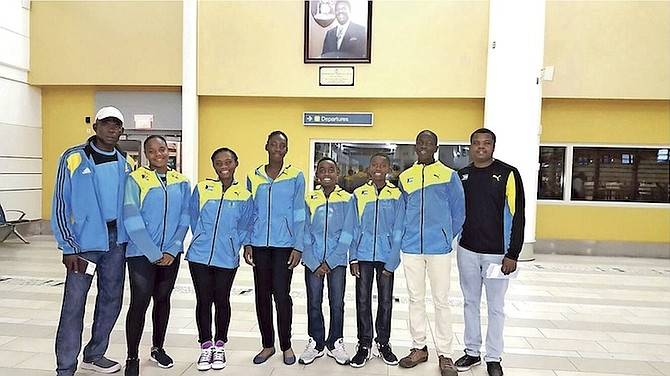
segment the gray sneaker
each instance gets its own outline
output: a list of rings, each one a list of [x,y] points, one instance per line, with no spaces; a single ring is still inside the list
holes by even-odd
[[[82,369],[91,370],[100,373],[108,374],[117,372],[121,369],[121,365],[117,362],[109,359],[103,356],[99,359],[91,362],[82,362],[81,367]]]
[[[332,350],[328,349],[327,355],[335,360],[338,364],[342,365],[346,365],[350,363],[350,358],[347,352],[343,342],[343,338],[337,339],[334,344],[334,348]]]
[[[320,351],[316,349],[316,342],[311,338],[310,338],[306,347],[306,348],[299,358],[299,363],[306,365],[311,364],[314,360],[323,356],[325,352],[324,353],[324,349],[320,350]]]

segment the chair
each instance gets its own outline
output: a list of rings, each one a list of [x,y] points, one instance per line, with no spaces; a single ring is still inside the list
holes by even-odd
[[[18,219],[12,220],[7,220],[4,210],[0,204],[0,243],[7,239],[9,235],[13,234],[26,244],[30,243],[18,232],[16,227],[20,224],[30,222],[26,219],[23,219],[26,214],[24,211],[18,210],[8,210],[5,212],[10,212],[17,213],[20,215]]]

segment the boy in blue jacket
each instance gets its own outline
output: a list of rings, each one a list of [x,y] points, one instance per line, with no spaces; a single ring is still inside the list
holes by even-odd
[[[429,130],[424,130],[417,135],[415,149],[418,161],[399,175],[399,185],[402,191],[406,206],[404,233],[402,238],[403,264],[409,298],[409,325],[413,343],[409,355],[400,360],[399,365],[404,368],[411,368],[428,360],[426,311],[425,298],[425,278],[427,274],[430,281],[435,310],[435,343],[441,376],[457,376],[457,371],[452,360],[452,348],[453,334],[448,296],[452,258],[452,241],[460,232],[465,219],[465,198],[462,184],[457,172],[435,160],[434,156],[438,149],[438,140],[436,134]]]
[[[402,235],[405,206],[398,188],[385,179],[390,171],[390,159],[386,154],[378,153],[371,156],[369,170],[371,180],[354,191],[353,206],[353,240],[350,251],[351,274],[356,277],[356,297],[358,342],[357,351],[351,361],[350,366],[358,368],[364,366],[373,353],[378,356],[388,365],[396,365],[398,360],[389,343],[391,325],[394,273],[400,262],[400,244]],[[377,311],[375,347],[372,347],[373,331],[371,299],[373,280],[376,274],[378,301]]]
[[[305,281],[307,289],[308,331],[310,339],[304,352],[300,355],[299,364],[310,364],[317,358],[322,357],[326,349],[329,356],[335,359],[338,364],[345,365],[350,361],[343,342],[344,296],[346,281],[347,251],[352,239],[351,233],[344,231],[345,222],[351,209],[351,195],[336,184],[338,177],[338,169],[335,161],[330,158],[323,158],[317,163],[316,176],[320,185],[316,191],[305,194],[306,214],[303,255],[302,260],[305,267]],[[328,282],[328,292],[330,311],[330,321],[328,339],[325,338],[324,316],[322,311],[323,291],[325,278]]]

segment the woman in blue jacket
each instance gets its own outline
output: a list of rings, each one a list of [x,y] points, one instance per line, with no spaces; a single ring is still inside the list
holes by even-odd
[[[248,242],[248,230],[253,210],[251,193],[234,179],[234,174],[238,164],[237,154],[229,148],[219,148],[211,155],[212,165],[219,179],[207,179],[198,183],[193,192],[190,205],[191,227],[193,238],[186,255],[196,294],[196,317],[201,353],[197,363],[197,370],[221,369],[226,366],[225,345],[228,341],[228,332],[231,316],[230,293],[239,263],[239,253],[242,246]],[[212,304],[215,308],[215,334],[212,338]]]
[[[253,225],[250,242],[245,244],[245,262],[253,266],[257,317],[261,333],[263,350],[252,359],[255,364],[262,364],[275,353],[274,343],[275,339],[272,308],[273,297],[276,307],[279,339],[285,365],[295,364],[296,358],[291,346],[292,303],[290,295],[290,286],[293,270],[300,261],[301,257],[305,217],[305,180],[302,171],[290,165],[284,164],[284,158],[288,151],[288,137],[281,131],[273,131],[268,137],[265,148],[268,154],[268,164],[260,166],[248,173],[247,180],[247,189],[252,192],[254,203]]]
[[[180,255],[183,251],[183,241],[188,228],[188,205],[190,193],[190,184],[185,176],[168,167],[168,149],[166,141],[162,136],[153,135],[144,140],[145,154],[149,161],[149,167],[142,167],[131,173],[126,183],[124,202],[124,224],[129,237],[126,254],[130,280],[131,300],[126,319],[127,358],[125,376],[139,375],[139,346],[149,303],[153,297],[153,342],[150,359],[163,368],[173,367],[173,361],[163,350],[170,310],[170,298],[175,282],[180,262]]]

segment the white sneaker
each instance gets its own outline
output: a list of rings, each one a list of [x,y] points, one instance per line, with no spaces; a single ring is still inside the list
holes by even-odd
[[[317,358],[321,358],[324,354],[324,350],[320,351],[316,349],[316,342],[311,338],[310,338],[306,347],[306,348],[299,358],[299,363],[306,365],[310,364]]]
[[[201,349],[201,353],[199,358],[197,362],[197,369],[200,371],[205,371],[211,369],[212,363],[213,353],[215,348],[210,341],[209,341],[202,345]]]
[[[347,352],[343,342],[342,337],[336,341],[332,350],[328,350],[328,356],[335,359],[336,362],[341,365],[346,365],[350,363],[350,358]]]
[[[225,344],[221,341],[217,341],[214,349],[212,357],[211,368],[215,370],[219,370],[224,369],[226,365]]]

